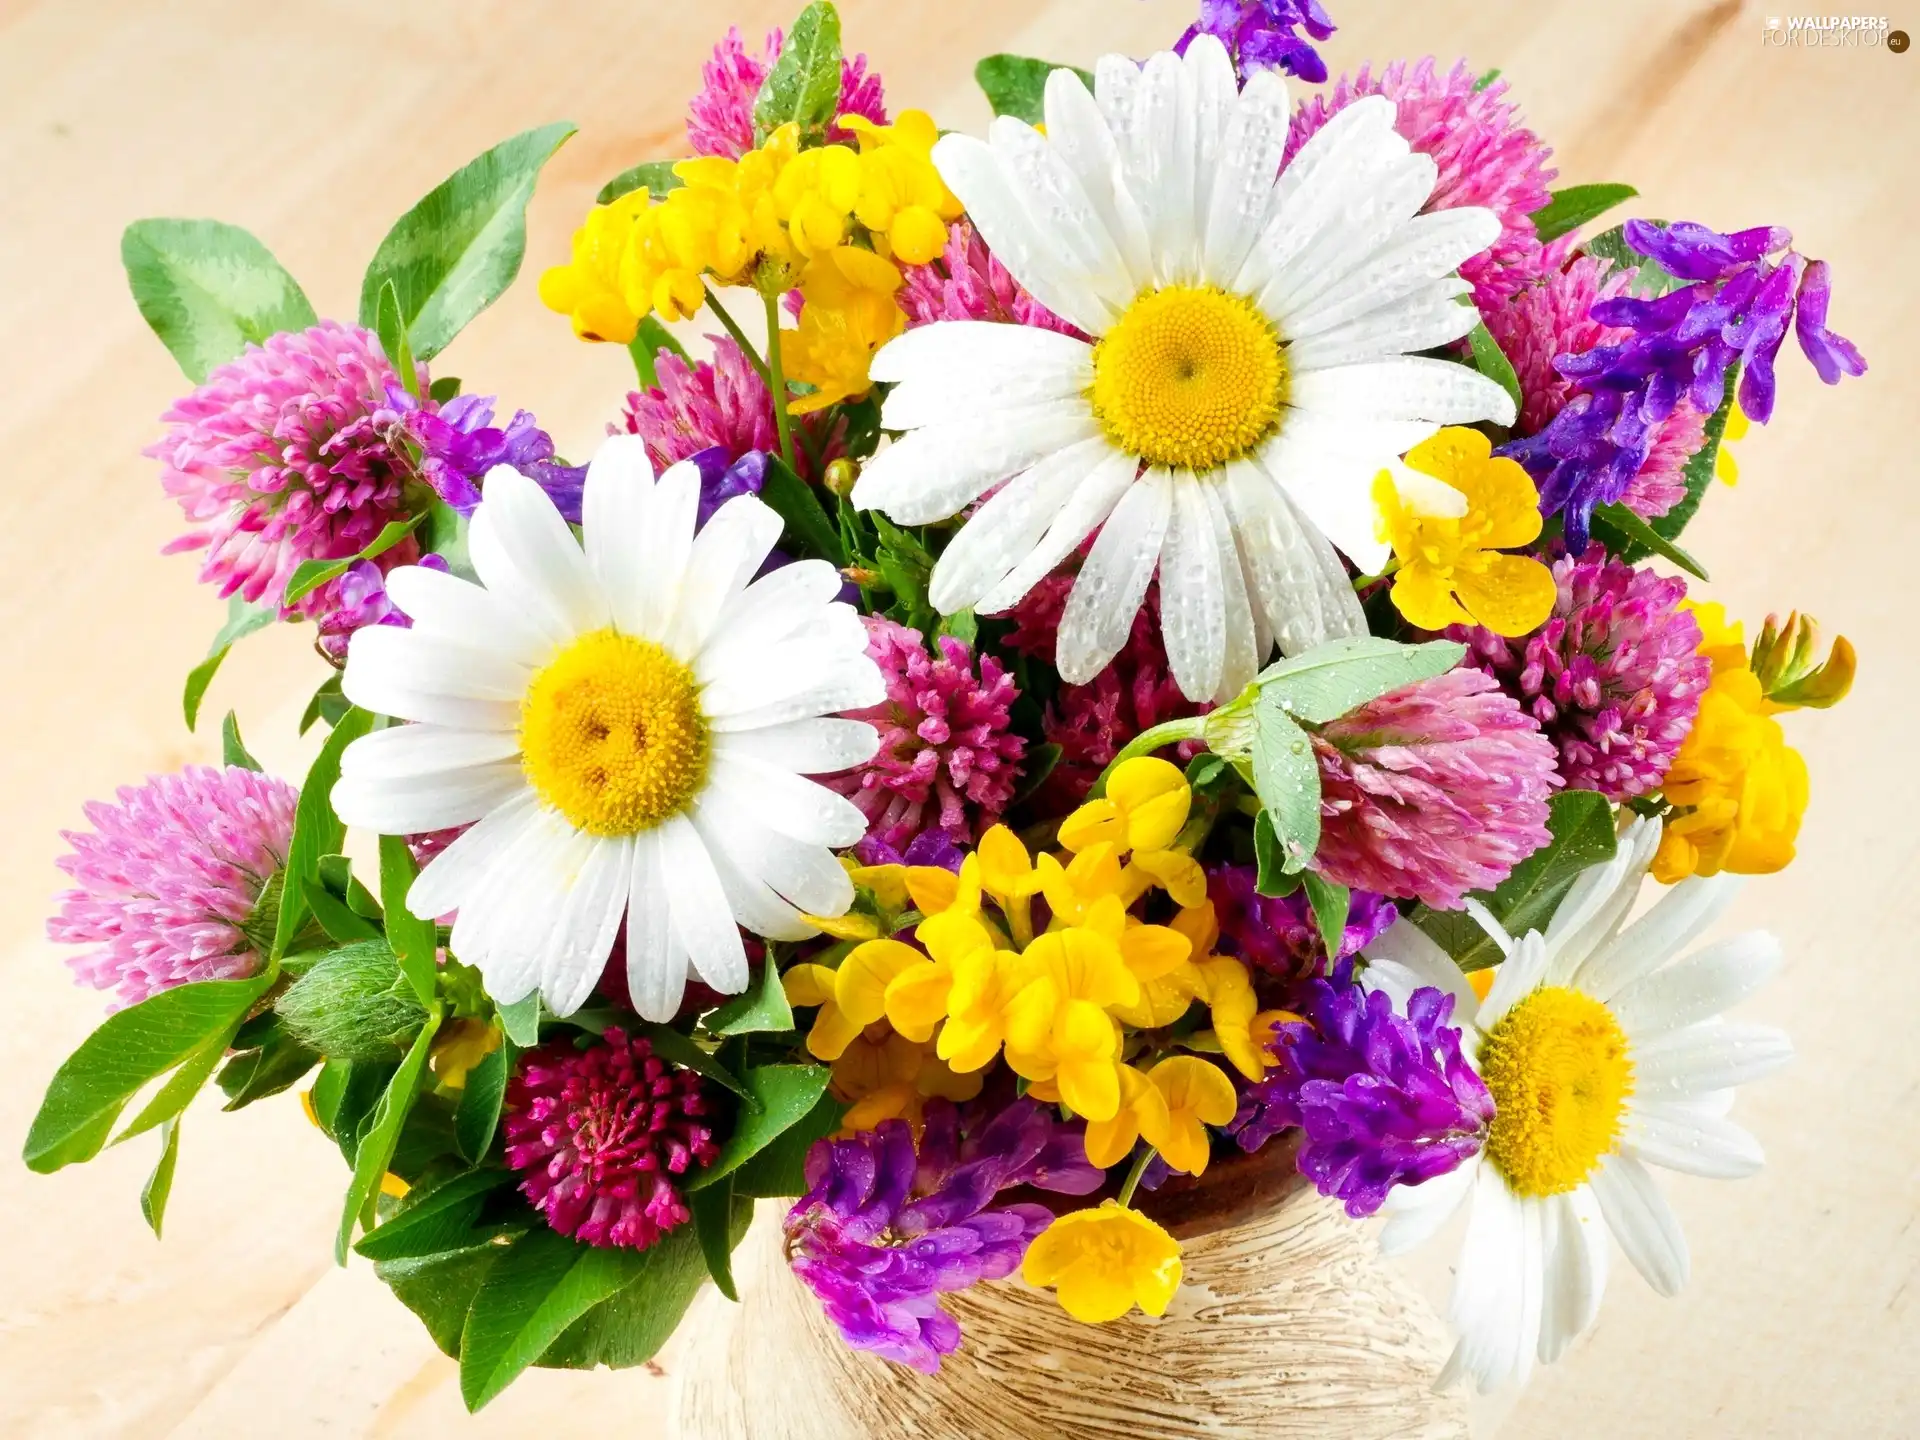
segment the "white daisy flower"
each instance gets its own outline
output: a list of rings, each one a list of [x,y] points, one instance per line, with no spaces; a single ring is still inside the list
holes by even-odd
[[[935,145],[934,163],[998,258],[1036,298],[1093,338],[1092,343],[1034,327],[946,321],[908,331],[874,356],[872,378],[892,383],[881,423],[905,434],[866,465],[851,498],[905,525],[945,520],[993,492],[954,537],[933,571],[929,597],[942,611],[1004,612],[1099,528],[1059,625],[1057,665],[1065,681],[1089,681],[1121,648],[1157,567],[1170,668],[1188,698],[1228,700],[1255,674],[1276,641],[1287,654],[1367,629],[1335,545],[1368,574],[1386,562],[1371,486],[1381,468],[1446,424],[1515,418],[1506,392],[1466,366],[1413,354],[1465,336],[1477,318],[1455,269],[1498,237],[1499,219],[1483,207],[1420,213],[1436,182],[1436,165],[1395,133],[1392,101],[1370,96],[1341,110],[1280,170],[1290,119],[1284,80],[1262,71],[1241,90],[1219,41],[1202,35],[1181,55],[1101,59],[1093,95],[1072,71],[1055,70],[1045,86],[1045,132],[1003,115],[982,140],[950,134]]]
[[[738,924],[776,940],[816,933],[801,916],[841,914],[854,898],[850,880],[831,850],[860,840],[866,820],[852,803],[802,775],[839,771],[871,757],[878,739],[870,725],[824,716],[881,701],[885,690],[857,614],[836,598],[842,579],[825,561],[799,561],[753,579],[783,529],[777,513],[750,495],[729,500],[695,533],[700,474],[686,462],[655,480],[638,436],[606,440],[587,472],[582,546],[537,484],[505,466],[489,473],[468,541],[478,585],[419,566],[396,569],[385,583],[413,627],[365,627],[352,637],[342,690],[359,707],[414,723],[380,729],[347,747],[332,802],[343,821],[389,835],[470,825],[413,883],[406,905],[421,918],[457,911],[450,945],[504,1005],[538,990],[551,1012],[569,1015],[592,993],[625,916],[627,972],[634,1007],[651,1021],[672,1018],[691,972],[722,993],[744,990],[749,973]]]
[[[1389,1192],[1382,1249],[1401,1252],[1434,1235],[1465,1201],[1471,1209],[1449,1306],[1458,1341],[1440,1384],[1471,1375],[1482,1390],[1526,1381],[1534,1361],[1551,1364],[1595,1319],[1607,1272],[1609,1231],[1655,1291],[1671,1297],[1688,1279],[1688,1251],[1678,1220],[1650,1173],[1649,1164],[1716,1179],[1747,1176],[1764,1163],[1757,1140],[1726,1118],[1735,1087],[1774,1072],[1792,1058],[1789,1038],[1774,1027],[1721,1020],[1720,1012],[1758,988],[1781,964],[1779,941],[1762,931],[1742,934],[1668,963],[1715,921],[1738,889],[1728,876],[1683,880],[1632,925],[1624,925],[1658,842],[1660,825],[1642,818],[1626,832],[1614,859],[1580,876],[1545,931],[1512,941],[1482,909],[1475,915],[1507,952],[1482,1003],[1452,960],[1414,925],[1402,920],[1370,948],[1364,983],[1385,990],[1403,1007],[1412,990],[1427,984],[1454,995],[1464,1048],[1498,1107],[1483,1152],[1447,1175]]]

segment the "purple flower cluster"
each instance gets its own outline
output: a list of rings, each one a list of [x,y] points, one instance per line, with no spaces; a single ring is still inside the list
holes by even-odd
[[[1626,243],[1686,284],[1654,299],[1622,294],[1596,302],[1589,313],[1594,321],[1631,332],[1624,340],[1556,358],[1555,368],[1575,384],[1576,393],[1543,432],[1505,447],[1539,482],[1544,513],[1563,512],[1569,550],[1585,550],[1592,510],[1621,500],[1655,444],[1661,425],[1683,401],[1704,415],[1720,408],[1730,365],[1742,365],[1738,403],[1750,419],[1763,424],[1771,417],[1775,396],[1774,362],[1791,320],[1801,348],[1826,384],[1866,370],[1858,349],[1825,326],[1831,285],[1828,265],[1793,252],[1788,230],[1764,226],[1725,235],[1689,221],[1660,226],[1634,219],[1624,229]]]
[[[849,1345],[932,1374],[960,1344],[960,1326],[938,1303],[938,1295],[1013,1273],[1031,1242],[1054,1218],[1044,1206],[1028,1203],[993,1205],[1000,1192],[1021,1184],[1078,1196],[1099,1188],[1105,1174],[1086,1160],[1081,1129],[1059,1123],[1037,1102],[1023,1098],[988,1118],[978,1112],[963,1117],[948,1101],[929,1102],[918,1152],[906,1121],[888,1120],[874,1130],[816,1144],[807,1161],[808,1188],[784,1223],[791,1268],[816,1295]]]
[[[580,523],[585,469],[559,464],[551,438],[527,411],[519,410],[504,428],[493,425],[495,399],[483,395],[459,395],[442,402],[413,396],[399,382],[386,383],[386,406],[372,416],[372,424],[392,443],[403,438],[418,455],[417,472],[454,511],[468,516],[481,501],[480,482],[492,467],[505,464],[538,482],[570,523]]]
[[[1203,33],[1213,35],[1224,44],[1242,76],[1264,69],[1277,69],[1314,85],[1326,81],[1328,74],[1325,62],[1309,41],[1296,32],[1304,29],[1313,40],[1328,40],[1336,27],[1318,0],[1201,0],[1199,17],[1174,46],[1183,56],[1194,38]]]
[[[1355,1219],[1375,1213],[1396,1184],[1416,1185],[1452,1170],[1480,1149],[1495,1109],[1491,1096],[1462,1053],[1460,1031],[1449,1025],[1454,997],[1429,986],[1413,992],[1405,1016],[1395,1012],[1389,995],[1353,984],[1351,963],[1342,963],[1332,978],[1312,981],[1304,990],[1303,1020],[1276,1025],[1272,1053],[1274,1068],[1248,1091],[1235,1122],[1235,1138],[1244,1151],[1254,1152],[1281,1129],[1298,1125],[1304,1132],[1297,1167],[1323,1193],[1341,1200]]]
[[[1399,914],[1387,897],[1360,889],[1351,893],[1348,917],[1337,954],[1329,957],[1303,889],[1285,897],[1262,896],[1257,892],[1255,867],[1222,865],[1209,870],[1208,890],[1220,931],[1220,949],[1284,980],[1300,979],[1327,973],[1334,963],[1355,954],[1393,924]]]

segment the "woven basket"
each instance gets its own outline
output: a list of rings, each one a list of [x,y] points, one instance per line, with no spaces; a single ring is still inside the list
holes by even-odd
[[[945,1300],[965,1331],[963,1347],[932,1377],[848,1349],[786,1265],[780,1228],[783,1202],[765,1202],[734,1262],[743,1302],[704,1333],[679,1370],[678,1419],[680,1440],[986,1440],[1255,1440],[1465,1437],[1465,1402],[1459,1390],[1437,1395],[1430,1387],[1449,1349],[1444,1330],[1423,1297],[1375,1259],[1371,1235],[1298,1178],[1286,1146],[1276,1143],[1257,1156],[1218,1161],[1201,1181],[1173,1182],[1143,1206],[1184,1243],[1184,1282],[1164,1318],[1135,1313],[1104,1326],[1081,1325],[1017,1277],[978,1286]]]

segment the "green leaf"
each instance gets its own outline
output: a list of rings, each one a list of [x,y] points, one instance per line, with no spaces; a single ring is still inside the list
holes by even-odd
[[[316,721],[325,718],[329,726],[336,725],[349,706],[341,690],[341,672],[335,671],[312,695],[299,723],[298,732],[303,737]]]
[[[423,512],[407,519],[388,522],[374,539],[353,556],[330,560],[309,560],[301,562],[288,578],[282,601],[284,607],[291,608],[313,591],[348,571],[356,561],[378,557],[404,539],[426,518]]]
[[[270,1013],[265,1017],[272,1026],[255,1046],[234,1053],[217,1075],[216,1082],[227,1099],[225,1111],[237,1110],[257,1100],[285,1091],[312,1070],[322,1060],[319,1055],[285,1032],[277,1017]]]
[[[1550,192],[1548,204],[1530,214],[1540,241],[1544,243],[1576,229],[1625,200],[1636,197],[1639,193],[1633,186],[1617,183],[1598,183],[1570,187]]]
[[[658,388],[659,382],[657,370],[658,355],[664,349],[686,359],[686,350],[655,316],[649,315],[640,319],[633,339],[627,344],[640,385],[646,389]]]
[[[1615,815],[1606,798],[1592,791],[1565,790],[1551,797],[1549,818],[1550,842],[1520,863],[1499,888],[1475,896],[1512,935],[1519,936],[1531,930],[1545,930],[1561,900],[1582,870],[1611,859],[1616,849]],[[1452,956],[1463,970],[1474,970],[1498,963],[1504,958],[1498,946],[1464,910],[1441,912],[1421,906],[1412,913],[1414,921]]]
[[[491,1195],[518,1182],[518,1174],[506,1169],[481,1169],[461,1173],[433,1187],[411,1190],[389,1219],[362,1237],[354,1247],[357,1254],[377,1262],[439,1254],[491,1242],[504,1228],[496,1225],[477,1231],[473,1227]]]
[[[824,0],[816,0],[802,11],[789,29],[779,59],[768,74],[755,101],[753,113],[756,140],[761,140],[786,123],[796,123],[803,133],[822,129],[834,119],[840,94],[842,61],[840,21],[834,6]]]
[[[183,691],[183,710],[188,730],[193,731],[204,694],[233,644],[242,638],[272,623],[278,612],[274,606],[254,606],[235,595],[228,599],[228,619],[213,640],[206,659],[188,672]]]
[[[340,758],[347,745],[370,731],[374,716],[354,706],[341,717],[310,768],[302,784],[296,808],[294,828],[285,868],[288,882],[284,889],[270,958],[277,963],[307,914],[306,896],[301,881],[318,878],[321,857],[340,852],[346,829],[332,810],[330,793],[340,774]]]
[[[255,772],[261,772],[263,768],[247,749],[240,733],[236,713],[229,710],[222,723],[222,738],[223,762],[226,766],[243,768]]]
[[[475,1296],[465,1324],[460,1351],[461,1394],[470,1412],[482,1408],[530,1365],[577,1319],[621,1290],[648,1266],[648,1261],[662,1246],[641,1251],[580,1245],[550,1229],[538,1228],[523,1235],[492,1268]]]
[[[140,1204],[143,1216],[157,1239],[161,1238],[165,1210],[169,1196],[177,1162],[179,1141],[179,1121],[177,1115],[162,1126],[162,1151],[159,1159],[142,1189]]]
[[[1666,514],[1651,521],[1652,528],[1669,541],[1677,539],[1697,511],[1715,477],[1716,464],[1728,421],[1734,407],[1740,366],[1736,363],[1728,366],[1722,403],[1705,422],[1703,444],[1688,461],[1684,469],[1685,494]]]
[[[444,376],[432,380],[428,392],[431,399],[442,404],[458,396],[461,390],[461,379],[453,376]]]
[[[404,836],[381,836],[379,842],[381,901],[385,912],[386,938],[422,1006],[432,1003],[437,985],[437,929],[433,920],[416,918],[406,905],[406,895],[418,872]]]
[[[274,981],[271,972],[252,979],[196,982],[165,990],[107,1018],[55,1073],[25,1142],[23,1157],[29,1168],[44,1174],[92,1157],[102,1148],[115,1120],[135,1094],[150,1082],[175,1069],[213,1041],[231,1035]]]
[[[1350,892],[1348,888],[1325,879],[1315,872],[1306,870],[1301,877],[1326,954],[1330,958],[1339,955],[1350,907]]]
[[[115,1145],[177,1118],[200,1092],[222,1059],[233,1032],[239,1028],[237,1022],[232,1029],[214,1033],[182,1063],[113,1141]]]
[[[497,1013],[507,1037],[514,1044],[523,1048],[530,1048],[538,1043],[541,1008],[540,994],[536,991],[511,1004],[498,1007]]]
[[[1476,370],[1500,386],[1514,402],[1516,408],[1522,405],[1523,397],[1518,377],[1510,361],[1483,321],[1479,321],[1467,337]]]
[[[389,1166],[400,1133],[418,1091],[434,1036],[442,1018],[437,1008],[428,1012],[427,1019],[371,1115],[371,1124],[357,1144],[352,1179],[348,1189],[336,1242],[336,1260],[345,1266],[356,1223],[377,1192]]]
[[[1320,833],[1321,781],[1308,736],[1287,712],[1282,695],[1263,689],[1254,707],[1254,732],[1251,755],[1254,788],[1283,853],[1283,869],[1290,872],[1302,869],[1318,848]]]
[[[484,1241],[465,1248],[375,1263],[375,1274],[422,1322],[435,1345],[448,1357],[457,1359],[467,1314],[479,1289],[496,1263],[508,1252],[508,1247]]]
[[[1289,859],[1276,833],[1270,813],[1263,810],[1254,817],[1253,839],[1256,861],[1256,893],[1270,897],[1285,897],[1300,888],[1301,880],[1300,872],[1288,870]]]
[[[950,636],[970,646],[977,643],[979,626],[975,612],[970,608],[964,608],[942,617],[935,634],[944,637]]]
[[[830,1094],[823,1094],[806,1115],[780,1133],[773,1141],[733,1172],[732,1180],[735,1198],[781,1197],[802,1195],[806,1190],[805,1167],[807,1155],[814,1144],[838,1131],[846,1108]]]
[[[670,1232],[660,1243],[641,1253],[646,1263],[617,1293],[582,1316],[539,1356],[536,1365],[551,1368],[592,1369],[597,1367],[628,1368],[650,1360],[678,1328],[686,1310],[709,1273],[697,1238],[688,1225]],[[729,1230],[734,1246],[743,1237],[752,1213],[752,1203],[736,1200]]]
[[[654,160],[640,163],[622,172],[604,185],[596,196],[596,204],[604,205],[644,187],[648,190],[651,198],[657,199],[684,184],[674,171],[676,160]]]
[[[695,1071],[739,1095],[748,1109],[757,1108],[759,1101],[739,1077],[686,1035],[665,1024],[643,1024],[638,1029],[649,1038],[655,1053],[668,1062]]]
[[[704,1028],[712,1035],[727,1036],[751,1033],[787,1031],[793,1028],[793,1015],[780,980],[777,966],[770,957],[762,967],[759,984],[715,1009],[704,1021]]]
[[[1466,647],[1455,642],[1438,640],[1410,646],[1369,635],[1327,642],[1299,656],[1277,662],[1255,677],[1263,700],[1272,697],[1287,715],[1312,724],[1324,724],[1391,690],[1445,673],[1460,662]]]
[[[835,526],[826,513],[816,492],[777,456],[768,455],[759,498],[779,514],[784,524],[783,534],[788,543],[787,548],[799,558],[821,558],[838,567],[846,563],[845,553]]]
[[[985,57],[976,64],[974,74],[995,115],[1011,115],[1030,124],[1040,124],[1044,119],[1044,91],[1047,78],[1055,69],[1071,69],[1091,91],[1094,87],[1094,77],[1089,71],[1019,55],[1000,53]]]
[[[1592,532],[1610,552],[1628,561],[1644,558],[1649,553],[1659,555],[1700,580],[1710,579],[1707,572],[1690,553],[1658,532],[1643,518],[1624,504],[1615,503],[1596,508],[1591,517]]]
[[[526,243],[525,210],[543,165],[576,128],[563,122],[528,130],[488,150],[452,174],[397,221],[380,244],[361,284],[359,323],[371,328],[376,320],[380,291],[389,280],[393,283],[414,355],[422,361],[432,358],[511,285],[522,263]]]
[[[1581,247],[1584,253],[1613,261],[1616,268],[1637,269],[1637,274],[1628,292],[1641,298],[1655,298],[1692,283],[1673,275],[1655,261],[1633,249],[1625,240],[1623,226],[1616,226],[1584,242]],[[1651,221],[1655,225],[1665,222]]]
[[[382,286],[377,303],[374,330],[383,352],[408,391],[417,399],[419,395],[419,371],[414,359],[401,312],[397,290],[390,276]]]
[[[211,370],[241,354],[248,342],[261,343],[274,333],[313,326],[318,318],[301,289],[259,240],[243,229],[211,220],[151,219],[133,222],[123,234],[121,252],[133,297],[143,317],[196,385],[204,381]]]
[[[300,881],[303,897],[308,909],[329,937],[339,945],[350,945],[363,940],[378,940],[382,938],[381,928],[355,912],[316,879]]]
[[[728,1300],[738,1303],[739,1297],[731,1269],[732,1238],[730,1233],[733,1204],[731,1177],[716,1185],[688,1198],[693,1227],[708,1272],[718,1289]]]
[[[456,1141],[462,1157],[472,1164],[479,1164],[490,1150],[500,1117],[505,1088],[512,1071],[515,1048],[510,1040],[504,1042],[468,1070],[455,1119]]]
[[[831,1073],[828,1067],[817,1065],[771,1065],[746,1069],[743,1077],[758,1109],[742,1108],[734,1129],[711,1164],[681,1187],[688,1193],[701,1191],[727,1176],[772,1144],[775,1140],[806,1118],[824,1095]]]

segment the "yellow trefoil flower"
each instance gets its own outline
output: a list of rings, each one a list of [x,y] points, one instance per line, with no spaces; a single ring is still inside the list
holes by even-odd
[[[1741,408],[1736,398],[1732,401],[1714,463],[1714,476],[1729,487],[1737,486],[1739,475],[1737,460],[1730,448],[1730,443],[1744,439],[1750,428],[1750,419]]]
[[[1163,1315],[1180,1283],[1182,1272],[1179,1243],[1160,1226],[1138,1212],[1108,1199],[1097,1208],[1071,1212],[1054,1220],[1030,1245],[1022,1265],[1022,1276],[1030,1285],[1056,1287],[1060,1304],[1072,1317],[1086,1323],[1103,1323],[1120,1317],[1137,1304],[1147,1315]]]
[[[1112,1119],[1120,1104],[1118,1068],[1121,1034],[1107,1007],[1137,1002],[1140,987],[1112,936],[1091,928],[1075,927],[1038,936],[1022,955],[1029,979],[1005,1010],[1005,1043],[1009,1067],[1029,1080],[1054,1082],[1064,1103],[1090,1120]]]
[[[1787,744],[1780,723],[1772,717],[1758,677],[1744,667],[1717,672],[1703,695],[1697,717],[1663,783],[1663,795],[1676,809],[1667,816],[1652,869],[1656,878],[1669,884],[1691,875],[1772,873],[1783,868],[1794,858],[1796,837],[1809,797],[1808,772],[1803,758]]]
[[[800,288],[805,301],[796,330],[783,332],[782,351],[787,378],[812,386],[812,392],[794,399],[789,408],[795,414],[809,413],[839,401],[858,398],[870,390],[869,366],[874,352],[905,329],[906,316],[894,297],[904,280],[892,262],[868,250],[843,243],[813,254],[801,276]]]
[[[472,1068],[502,1044],[503,1034],[500,1028],[485,1020],[470,1017],[451,1020],[434,1036],[429,1057],[429,1063],[442,1088],[462,1089]]]
[[[1215,1065],[1196,1056],[1171,1056],[1144,1073],[1129,1064],[1120,1068],[1121,1105],[1114,1118],[1106,1121],[1088,1121],[1085,1142],[1089,1161],[1103,1169],[1121,1161],[1141,1138],[1161,1154],[1172,1169],[1196,1175],[1204,1172],[1211,1152],[1206,1127],[1227,1125],[1235,1114],[1239,1100],[1230,1079]]]
[[[651,204],[648,190],[641,188],[591,211],[573,237],[571,262],[545,270],[539,282],[539,298],[550,309],[569,316],[578,338],[625,344],[633,339],[639,318],[625,302],[620,283],[622,266],[635,225]]]
[[[1155,885],[1165,888],[1181,906],[1192,906],[1205,900],[1205,872],[1188,853],[1172,848],[1191,811],[1192,791],[1179,767],[1157,757],[1143,756],[1124,761],[1108,778],[1105,796],[1085,803],[1062,822],[1058,836],[1062,847],[1081,856],[1107,844],[1117,855],[1130,855],[1122,895],[1129,904]]]
[[[960,217],[964,208],[946,186],[933,163],[930,152],[938,138],[938,127],[924,111],[903,111],[890,126],[878,126],[862,115],[842,115],[837,124],[856,135],[860,149],[858,198],[853,210],[860,223],[871,233],[878,248],[904,264],[926,264],[939,256],[946,244],[949,224]]]
[[[1549,618],[1557,592],[1550,568],[1533,557],[1498,553],[1536,540],[1542,529],[1536,485],[1516,461],[1493,457],[1488,437],[1468,427],[1448,427],[1408,452],[1404,466],[1381,471],[1373,486],[1382,538],[1390,542],[1400,565],[1392,589],[1392,601],[1412,625],[1434,631],[1453,624],[1477,624],[1504,636],[1524,636]]]
[[[925,1102],[936,1096],[960,1103],[978,1097],[984,1080],[980,1074],[958,1075],[939,1059],[931,1042],[910,1040],[882,1021],[866,1027],[833,1063],[831,1089],[835,1097],[849,1106],[842,1123],[843,1134],[871,1130],[887,1119],[906,1119],[918,1135],[923,1123]]]

